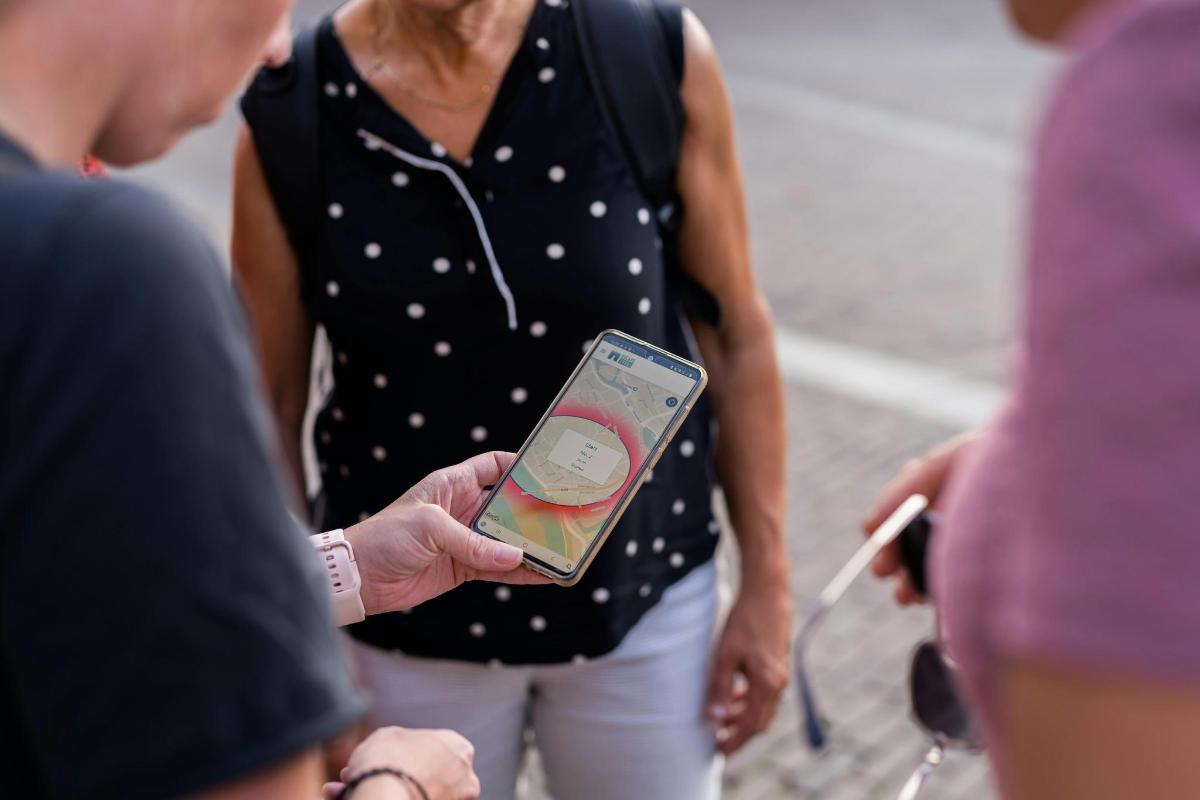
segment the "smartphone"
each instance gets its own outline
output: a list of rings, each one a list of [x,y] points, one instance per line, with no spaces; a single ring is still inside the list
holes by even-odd
[[[471,526],[477,533],[523,548],[527,566],[566,587],[578,582],[707,385],[707,374],[701,366],[619,331],[608,330],[599,335],[517,455],[515,462],[492,490]]]

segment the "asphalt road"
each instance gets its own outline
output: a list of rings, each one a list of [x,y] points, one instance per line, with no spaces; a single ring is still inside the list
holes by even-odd
[[[1015,324],[1014,291],[1019,274],[1025,148],[1054,65],[1053,56],[1018,42],[990,0],[695,0],[690,4],[710,28],[722,54],[737,112],[739,143],[748,182],[756,267],[782,331],[781,349],[789,382],[791,508],[789,541],[795,564],[795,593],[802,609],[858,543],[857,522],[880,486],[903,461],[969,424],[985,419],[999,398]],[[791,797],[854,800],[893,797],[925,747],[906,715],[903,679],[908,652],[932,628],[929,612],[894,610],[886,588],[864,578],[835,612],[810,656],[818,691],[836,728],[831,750],[817,758],[801,748],[790,696],[774,728],[729,762],[725,796],[742,800]],[[220,243],[228,233],[229,168],[236,117],[231,111],[219,124],[192,137],[167,160],[133,174],[180,200]],[[980,759],[952,755],[926,791],[929,799],[976,800],[990,796]],[[308,18],[333,4],[304,0],[297,17]],[[541,796],[535,767],[530,773],[528,797]]]

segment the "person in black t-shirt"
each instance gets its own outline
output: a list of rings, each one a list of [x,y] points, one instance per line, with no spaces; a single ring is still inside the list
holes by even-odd
[[[84,800],[116,798],[313,798],[320,787],[318,747],[356,721],[364,707],[349,685],[331,621],[322,567],[287,510],[241,317],[216,256],[198,232],[152,195],[117,181],[82,182],[69,171],[85,151],[122,166],[158,155],[190,127],[211,117],[248,71],[289,2],[275,0],[112,0],[102,16],[85,14],[80,0],[0,0],[0,546],[0,764],[6,797]],[[521,551],[471,535],[461,523],[480,501],[481,487],[498,476],[510,456],[491,454],[434,474],[380,514],[345,532],[358,554],[367,612],[400,610],[475,577],[523,583],[542,580],[520,568]],[[344,774],[354,798],[471,797],[478,791],[468,742],[451,733],[385,729],[359,745]]]

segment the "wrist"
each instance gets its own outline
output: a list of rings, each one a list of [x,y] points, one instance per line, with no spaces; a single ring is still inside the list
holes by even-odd
[[[370,537],[366,535],[363,529],[365,522],[361,522],[344,530],[343,535],[353,548],[356,555],[356,563],[358,570],[360,587],[359,592],[366,616],[381,613],[387,609],[381,608],[381,601],[377,592],[378,583],[372,573],[372,567],[375,560],[373,551],[370,545]]]
[[[411,774],[403,770],[387,767],[377,767],[364,770],[350,777],[337,800],[398,800],[398,798],[413,798],[417,800],[429,800],[429,796],[423,785]]]
[[[742,590],[771,592],[778,591],[790,592],[790,560],[782,541],[769,543],[759,542],[753,547],[742,546],[739,564]]]

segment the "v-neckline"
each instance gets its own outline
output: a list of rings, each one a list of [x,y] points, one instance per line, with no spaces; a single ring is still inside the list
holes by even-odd
[[[467,159],[461,162],[435,139],[430,137],[379,93],[361,72],[343,42],[332,13],[326,18],[325,24],[337,56],[359,85],[366,100],[375,104],[399,125],[405,134],[423,147],[423,154],[430,154],[461,169],[469,169],[476,161],[481,148],[503,129],[521,92],[527,88],[528,81],[522,81],[517,77],[524,69],[531,56],[544,0],[536,0],[518,45],[504,72],[478,133],[471,145]]]

